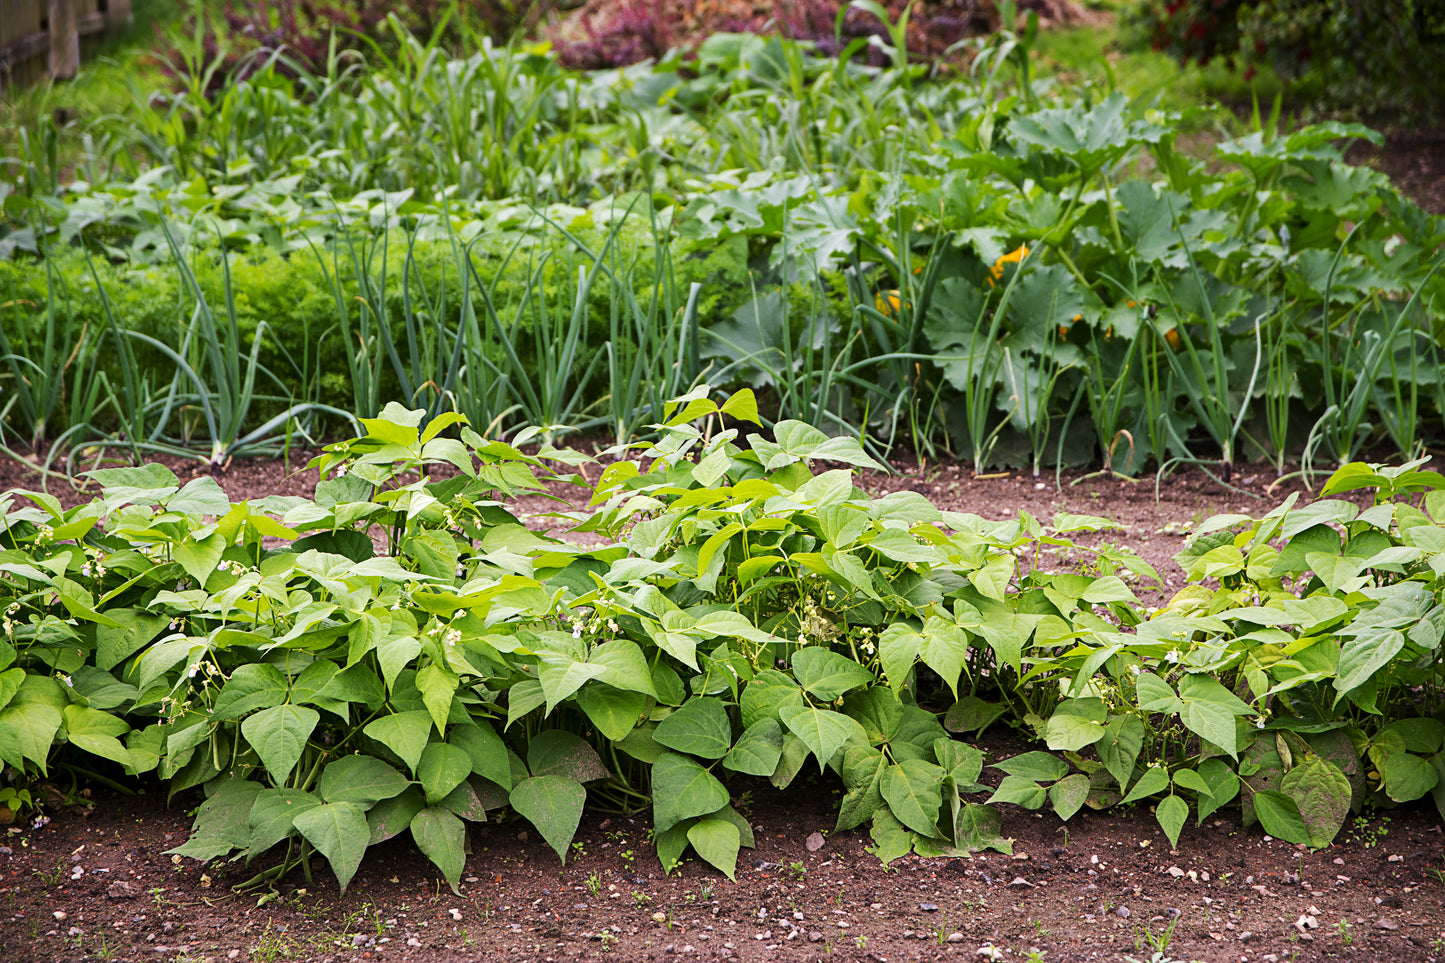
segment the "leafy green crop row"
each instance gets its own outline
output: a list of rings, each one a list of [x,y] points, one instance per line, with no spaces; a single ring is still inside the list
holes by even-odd
[[[1157,576],[1128,550],[1074,546],[1068,536],[1110,527],[1104,519],[1076,516],[994,522],[938,509],[912,492],[868,498],[845,467],[814,472],[813,462],[874,467],[859,445],[790,420],[740,441],[720,420],[757,421],[750,391],[716,404],[705,388],[673,401],[658,441],[620,448],[595,484],[547,468],[588,459],[544,446],[536,457],[478,435],[460,418],[389,406],[360,439],[333,445],[313,463],[322,475],[314,500],[278,496],[233,505],[208,477],[184,485],[158,465],[94,471],[102,495],[73,510],[40,493],[9,493],[0,532],[0,758],[11,781],[66,767],[124,784],[152,772],[174,793],[204,785],[207,798],[179,855],[262,861],[249,885],[264,885],[320,852],[344,888],[370,845],[406,831],[454,887],[465,866],[466,824],[507,808],[528,819],[563,859],[586,804],[652,814],[658,859],[670,871],[689,849],[730,876],[751,833],[730,802],[744,776],[786,787],[812,765],[842,782],[838,829],[868,826],[879,858],[1008,847],[994,803],[1051,808],[1060,815],[1150,799],[1172,844],[1184,825],[1238,799],[1247,819],[1282,839],[1323,847],[1367,798],[1385,806],[1432,794],[1445,812],[1440,644],[1445,625],[1445,479],[1432,472],[1350,465],[1333,475],[1326,492],[1377,489],[1373,508],[1335,500],[1209,520],[1181,557],[1192,583],[1156,612],[1141,611],[1129,583]],[[580,546],[535,533],[506,507],[513,495],[569,488],[588,506],[552,518],[602,541]],[[993,761],[963,737],[1002,719],[1034,734],[1047,748]],[[1092,558],[1085,572],[1055,565],[1064,550]],[[1005,775],[985,802],[981,779],[986,763]]]
[[[1445,407],[1442,251],[1445,223],[1400,197],[1381,174],[1342,163],[1341,143],[1377,136],[1357,125],[1324,124],[1291,131],[1261,116],[1200,159],[1181,146],[1200,122],[1089,88],[1068,91],[1028,77],[1028,38],[1005,31],[978,45],[969,75],[927,77],[920,66],[869,69],[781,39],[716,35],[696,55],[594,75],[566,73],[543,51],[487,47],[461,61],[409,39],[396,60],[367,69],[342,63],[296,81],[264,69],[210,101],[178,95],[145,115],[155,132],[99,131],[82,181],[60,188],[44,142],[33,143],[4,202],[14,266],[0,300],[24,343],[0,344],[0,368],[17,391],[5,422],[25,437],[145,438],[174,448],[208,442],[213,458],[288,409],[311,431],[321,403],[372,416],[385,398],[467,414],[476,424],[601,426],[622,437],[657,418],[660,402],[700,382],[759,385],[766,420],[797,419],[886,448],[902,440],[928,454],[943,448],[979,466],[1099,463],[1127,474],[1186,461],[1216,466],[1226,481],[1242,459],[1342,464],[1382,438],[1409,456],[1440,435]],[[218,379],[177,376],[162,345],[182,357],[207,339],[155,313],[194,318],[204,294],[211,314],[238,318],[228,353],[251,357],[262,405],[233,404]],[[250,421],[217,439],[183,414],[204,407],[252,411]],[[92,276],[75,245],[124,265]],[[95,282],[118,308],[97,311]],[[133,341],[136,371],[115,370],[128,353]]]
[[[31,443],[61,438],[75,448],[124,431],[131,449],[184,451],[202,441],[215,442],[203,455],[218,463],[257,448],[240,444],[241,430],[219,438],[194,424],[196,409],[253,378],[257,424],[289,405],[312,403],[331,411],[377,412],[381,398],[400,396],[433,409],[456,408],[484,427],[498,420],[626,428],[643,399],[619,394],[614,406],[596,398],[601,378],[622,381],[630,352],[664,316],[692,297],[695,312],[734,309],[750,295],[744,240],[708,245],[675,237],[665,246],[646,217],[624,217],[600,226],[575,216],[556,228],[536,218],[536,230],[488,234],[465,245],[387,233],[333,249],[309,248],[283,255],[263,246],[224,259],[159,231],[161,243],[175,245],[171,263],[121,268],[77,250],[60,248],[39,271],[29,260],[0,261],[0,366],[19,388],[5,410]],[[240,379],[218,380],[204,362],[214,336],[235,357],[250,359]],[[293,410],[299,432],[317,432],[317,420]],[[643,328],[613,338],[616,325]],[[450,328],[461,311],[466,322],[460,333]],[[185,405],[163,403],[183,395]],[[219,322],[207,331],[207,314]]]

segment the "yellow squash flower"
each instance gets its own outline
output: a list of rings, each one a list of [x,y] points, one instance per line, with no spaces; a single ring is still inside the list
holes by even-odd
[[[994,264],[990,270],[990,286],[994,285],[997,280],[1001,279],[1007,264],[1021,264],[1024,258],[1028,257],[1029,251],[1026,245],[1021,244],[1017,249],[1001,256]]]
[[[897,317],[902,308],[901,293],[895,289],[881,291],[876,297],[875,304],[878,311],[888,317]]]

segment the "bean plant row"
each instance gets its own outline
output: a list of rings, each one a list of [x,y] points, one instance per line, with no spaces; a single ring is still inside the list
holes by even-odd
[[[911,63],[875,68],[786,39],[724,34],[657,62],[590,74],[565,71],[545,48],[480,40],[465,58],[399,28],[393,53],[335,54],[314,74],[275,54],[218,85],[198,52],[180,91],[142,94],[126,117],[91,120],[74,180],[64,180],[57,128],[23,132],[0,180],[1,443],[65,452],[188,453],[214,464],[350,427],[396,398],[432,417],[455,412],[494,434],[528,425],[566,425],[627,439],[662,419],[664,401],[702,383],[755,386],[766,424],[799,419],[881,455],[900,443],[927,456],[951,452],[979,469],[1092,464],[1125,475],[1197,462],[1227,482],[1246,459],[1322,474],[1382,441],[1409,458],[1440,437],[1445,397],[1440,261],[1445,224],[1402,197],[1378,172],[1342,163],[1345,145],[1380,138],[1362,126],[1328,123],[1295,128],[1258,109],[1251,120],[1165,112],[1106,88],[1061,86],[1030,71],[1031,28],[969,42],[967,70]]]
[[[1190,583],[1156,610],[1144,609],[1133,591],[1158,575],[1130,550],[1070,540],[1112,527],[1106,519],[1075,515],[995,521],[939,509],[911,491],[868,497],[853,472],[878,467],[858,443],[788,419],[762,431],[752,391],[721,397],[703,387],[671,401],[652,441],[618,446],[593,484],[577,471],[589,458],[542,443],[535,456],[478,434],[462,417],[390,405],[356,437],[318,455],[316,495],[231,502],[208,475],[183,484],[160,465],[93,470],[96,499],[68,510],[46,493],[10,492],[0,499],[0,756],[13,798],[32,781],[68,772],[124,791],[157,777],[171,796],[203,787],[193,830],[175,855],[251,866],[235,885],[261,889],[320,854],[344,889],[370,846],[406,832],[454,888],[465,868],[469,821],[525,818],[564,861],[585,807],[651,815],[656,858],[670,872],[690,853],[730,876],[753,834],[734,804],[756,778],[780,787],[818,778],[837,790],[837,831],[866,830],[879,859],[1011,848],[998,814],[1004,803],[1058,814],[1149,803],[1170,843],[1227,804],[1281,840],[1327,847],[1352,811],[1431,797],[1445,813],[1440,644],[1445,625],[1445,478],[1414,463],[1388,469],[1353,462],[1331,475],[1321,501],[1208,520],[1179,557]],[[512,512],[517,495],[558,497],[550,522],[588,539],[543,535]],[[1040,747],[1008,758],[988,758],[970,735],[1006,723]],[[1374,489],[1372,507],[1327,496]]]

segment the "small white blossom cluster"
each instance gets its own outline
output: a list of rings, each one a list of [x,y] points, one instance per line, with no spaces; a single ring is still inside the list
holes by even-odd
[[[37,526],[36,545],[43,545],[50,544],[54,539],[54,529],[48,525],[42,524]]]
[[[192,702],[188,699],[178,699],[173,692],[163,697],[160,704],[160,716],[162,723],[167,724],[177,722],[190,709]]]
[[[3,627],[4,634],[9,635],[13,634],[14,628],[13,616],[19,613],[21,607],[20,602],[14,602],[5,609],[3,620],[0,620],[0,627]]]
[[[217,570],[223,572],[229,573],[239,577],[248,571],[249,567],[242,562],[222,559],[217,565]]]
[[[813,600],[811,596],[804,596],[802,600],[802,614],[797,641],[798,645],[808,645],[810,639],[823,643],[827,643],[839,635],[840,631],[827,612]],[[836,594],[829,590],[826,594],[826,601],[836,601]]]
[[[209,677],[222,675],[221,671],[213,662],[205,661],[198,661],[188,666],[187,678],[195,678],[198,674],[201,675],[203,688],[208,686]]]
[[[349,442],[341,442],[333,447],[334,454],[345,456],[342,461],[331,468],[332,477],[337,478],[344,477],[348,472],[351,465],[351,459],[349,455]]]
[[[562,619],[563,623],[570,622],[572,626],[572,635],[574,639],[580,639],[587,635],[598,635],[605,628],[610,635],[615,636],[620,633],[620,628],[614,619],[610,617],[605,618],[600,615],[594,615],[589,618],[580,616],[575,618],[563,614]]]

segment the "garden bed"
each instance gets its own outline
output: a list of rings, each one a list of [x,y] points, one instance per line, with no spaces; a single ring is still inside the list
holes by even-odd
[[[761,780],[736,780],[729,790],[753,827],[757,848],[740,854],[736,883],[697,859],[665,876],[649,843],[650,816],[625,817],[588,810],[564,867],[532,828],[516,817],[475,825],[458,895],[406,837],[373,847],[344,895],[319,858],[311,884],[293,872],[270,900],[228,890],[250,871],[164,855],[187,839],[200,792],[183,793],[167,808],[158,783],[134,799],[88,788],[38,828],[12,828],[5,842],[0,932],[17,961],[75,959],[470,959],[528,960],[681,958],[902,960],[976,956],[987,945],[1022,961],[1036,948],[1043,960],[1149,959],[1169,932],[1166,957],[1181,960],[1431,959],[1445,933],[1439,819],[1429,806],[1414,804],[1349,819],[1332,847],[1317,853],[1242,828],[1238,808],[1226,808],[1196,827],[1191,818],[1173,852],[1146,803],[1128,811],[1081,812],[1069,821],[1003,804],[1002,833],[1014,840],[1012,857],[993,851],[959,859],[906,856],[883,868],[863,830],[831,834],[842,784],[813,774],[780,793]],[[1027,476],[976,479],[958,465],[944,464],[863,479],[874,494],[911,487],[943,507],[998,520],[1024,509],[1046,519],[1056,511],[1103,515],[1126,525],[1117,536],[1177,583],[1183,575],[1169,563],[1191,524],[1223,510],[1259,511],[1255,498],[1223,489],[1200,473],[1180,472],[1165,480],[1157,502],[1151,485],[1064,476],[1062,489]],[[238,462],[218,479],[231,499],[281,493],[311,495],[315,473],[288,474],[277,462]],[[1031,749],[1008,727],[996,724],[978,742],[992,762]],[[1268,475],[1244,471],[1244,490],[1264,496]],[[34,482],[7,465],[0,489]]]

